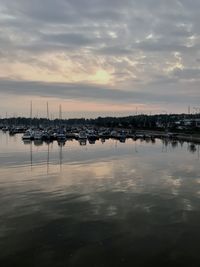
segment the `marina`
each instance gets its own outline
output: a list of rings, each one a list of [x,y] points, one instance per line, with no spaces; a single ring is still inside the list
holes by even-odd
[[[153,131],[136,131],[125,129],[115,129],[90,127],[88,128],[84,127],[80,127],[74,128],[68,127],[67,129],[63,127],[62,129],[58,127],[54,128],[29,128],[20,126],[22,127],[2,127],[1,130],[3,133],[7,133],[11,136],[20,135],[22,140],[24,144],[35,141],[33,143],[41,144],[44,142],[48,143],[56,141],[60,144],[64,143],[70,140],[78,141],[80,145],[86,145],[88,141],[91,144],[95,144],[95,142],[99,140],[103,143],[107,140],[111,139],[116,140],[122,143],[126,143],[126,140],[131,139],[135,141],[139,139],[154,143],[156,139],[164,140],[162,142],[170,142],[176,144],[177,141],[190,143],[195,145],[200,143],[200,135],[195,135],[180,133],[163,132]]]
[[[35,141],[54,142],[52,141],[64,142],[68,140],[77,140],[82,144],[86,143],[87,141],[94,144],[97,140],[101,140],[103,142],[107,139],[113,139],[118,140],[123,143],[128,139],[138,140],[137,139],[151,140],[153,143],[156,138],[164,140],[176,140],[194,143],[200,143],[200,113],[192,114],[171,114],[146,115],[140,114],[142,115],[115,118],[110,117],[91,119],[62,119],[62,109],[60,104],[59,109],[59,118],[50,121],[48,118],[32,118],[32,116],[29,118],[8,118],[0,119],[0,130],[5,133],[7,133],[11,136],[22,134],[22,140],[26,142],[29,141]],[[47,102],[47,115],[49,113],[49,107]],[[32,115],[32,101],[31,104],[31,110],[30,112]]]

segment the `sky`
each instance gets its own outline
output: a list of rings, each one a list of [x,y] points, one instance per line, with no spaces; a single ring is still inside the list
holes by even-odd
[[[62,105],[62,114],[63,118],[80,117],[117,116],[132,115],[142,113],[148,114],[167,113],[186,113],[189,105],[191,112],[195,111],[194,107],[200,107],[200,18],[199,14],[200,6],[199,0],[77,0],[0,0],[0,116],[30,116],[30,102],[32,101],[33,115],[37,117],[46,116],[46,107],[48,102],[51,119],[59,116],[59,105]]]

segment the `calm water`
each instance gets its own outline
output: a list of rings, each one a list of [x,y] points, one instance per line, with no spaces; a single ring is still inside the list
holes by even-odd
[[[12,137],[0,132],[0,266],[24,266],[28,267],[37,266],[88,266],[171,266],[200,266],[199,246],[200,242],[200,171],[199,148],[192,152],[187,143],[181,144],[164,144],[158,140],[154,144],[145,142],[128,140],[124,144],[111,140],[107,141],[103,144],[99,141],[92,145],[80,146],[78,142],[67,141],[65,146],[61,147],[55,142],[51,144],[23,144],[20,135]]]

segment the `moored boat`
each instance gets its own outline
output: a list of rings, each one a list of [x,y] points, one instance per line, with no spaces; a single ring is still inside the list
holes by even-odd
[[[34,139],[34,135],[33,131],[29,130],[28,130],[23,134],[22,139],[23,140],[33,140]]]

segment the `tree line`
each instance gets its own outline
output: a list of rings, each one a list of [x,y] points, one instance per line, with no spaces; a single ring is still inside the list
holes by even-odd
[[[89,126],[104,127],[115,128],[113,127],[130,128],[151,129],[173,127],[177,121],[182,121],[186,119],[194,120],[200,118],[200,114],[169,114],[147,115],[142,114],[140,115],[121,117],[107,117],[89,118],[91,119],[85,118],[79,118],[61,119],[63,120],[57,119],[51,120],[44,118],[34,118],[18,117],[6,118],[0,119],[0,125],[15,126],[23,125],[26,126],[33,126],[37,127],[42,126],[51,127],[60,125],[65,126]]]

